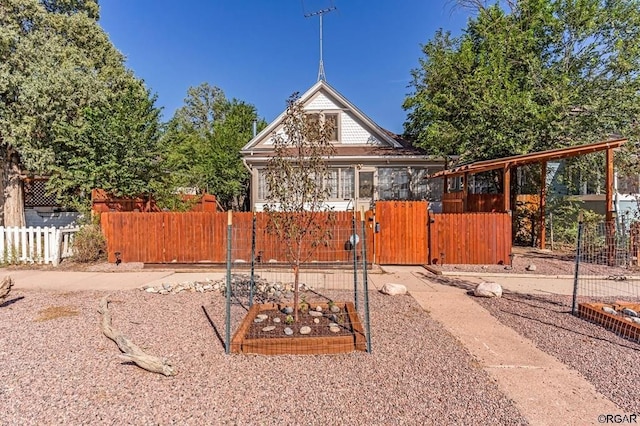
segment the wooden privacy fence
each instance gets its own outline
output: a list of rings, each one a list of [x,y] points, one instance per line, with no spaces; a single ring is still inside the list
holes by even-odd
[[[101,214],[101,227],[107,241],[108,258],[110,262],[115,262],[117,251],[122,261],[129,262],[160,263],[226,263],[228,213],[218,212],[161,212],[157,213],[109,212]],[[327,214],[320,215],[318,221],[327,224],[331,229],[331,238],[315,249],[309,262],[332,262],[351,261],[353,254],[346,244],[352,234],[353,212],[335,212],[333,221],[329,223]],[[267,230],[268,216],[264,213],[256,213],[255,255],[258,261],[263,262],[273,261],[282,262],[286,261],[286,247],[275,234]],[[253,213],[233,212],[232,217],[232,262],[251,262]],[[361,234],[361,224],[358,213],[356,224],[357,234]],[[373,245],[368,248],[368,257],[373,255]],[[367,227],[369,235],[373,232],[372,227]]]
[[[453,213],[429,214],[427,201],[378,201],[375,211],[365,212],[365,227],[368,263],[416,265],[450,263],[491,264],[510,263],[512,236],[511,217],[510,213]],[[101,215],[101,226],[107,241],[109,262],[115,261],[117,251],[124,262],[164,263],[226,263],[227,243],[227,212],[166,212],[158,213],[108,212]],[[353,262],[354,252],[349,244],[352,234],[353,212],[333,212],[333,223],[324,215],[318,220],[331,229],[331,238],[315,250],[308,262]],[[255,258],[257,262],[286,262],[287,245],[267,229],[268,217],[266,213],[256,213]],[[232,262],[251,262],[253,213],[232,213]],[[362,236],[362,223],[358,212],[356,223],[356,235]],[[356,248],[355,257],[361,257],[362,241]]]
[[[427,263],[434,264],[510,264],[511,260],[512,236],[511,213],[442,213],[440,214],[431,214],[429,222],[429,258]]]
[[[72,244],[75,234],[79,228],[71,227],[65,228],[43,227],[0,227],[0,263],[6,263],[10,264],[19,263],[28,263],[49,264],[58,265],[61,259],[72,256]]]
[[[377,201],[376,206],[375,217],[378,224],[379,232],[375,237],[375,243],[376,263],[383,264],[426,264],[428,257],[427,234],[427,225],[428,201]]]

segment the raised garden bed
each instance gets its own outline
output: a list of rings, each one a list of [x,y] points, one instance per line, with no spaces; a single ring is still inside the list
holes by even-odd
[[[269,355],[292,354],[329,354],[346,353],[356,351],[366,351],[366,339],[363,327],[352,302],[334,304],[340,309],[340,313],[331,313],[328,303],[313,303],[311,310],[320,305],[322,311],[312,315],[310,312],[299,312],[299,322],[291,324],[286,323],[287,315],[282,312],[285,306],[270,303],[262,304],[254,304],[250,309],[233,337],[230,349],[232,353],[248,353]],[[302,327],[310,327],[311,333],[304,335],[299,333]],[[289,328],[294,333],[290,335],[285,335],[285,328]],[[255,322],[259,315],[266,318],[260,322]],[[262,331],[267,327],[269,331]],[[317,324],[313,319],[318,319]]]
[[[632,321],[631,317],[627,316],[622,313],[624,308],[628,308],[636,312],[640,312],[640,304],[636,303],[618,302],[612,304],[608,303],[579,303],[578,315],[587,320],[595,323],[624,337],[640,343],[640,324]],[[618,314],[613,314],[602,310],[605,307],[615,310]]]

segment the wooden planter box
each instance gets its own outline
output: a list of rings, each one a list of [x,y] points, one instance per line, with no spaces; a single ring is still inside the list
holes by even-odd
[[[578,315],[587,320],[595,323],[624,337],[635,341],[640,342],[640,324],[627,321],[624,316],[610,314],[602,310],[603,305],[616,309],[619,313],[625,306],[638,312],[640,308],[640,304],[636,304],[620,302],[615,304],[599,303],[579,303]]]
[[[245,338],[257,315],[264,311],[278,310],[278,304],[254,304],[248,312],[239,328],[232,339],[230,351],[234,353],[246,353],[270,355],[292,354],[296,355],[311,354],[328,354],[347,353],[355,351],[366,351],[366,337],[361,322],[352,302],[335,304],[347,313],[352,329],[350,335],[341,335],[316,337],[312,335],[304,336],[291,336],[256,338]],[[314,306],[319,305],[323,307],[323,311],[328,310],[328,304],[314,303]],[[291,328],[296,328],[295,324]]]

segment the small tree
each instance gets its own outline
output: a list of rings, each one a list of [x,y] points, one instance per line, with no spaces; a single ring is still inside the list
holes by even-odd
[[[268,194],[265,209],[269,218],[268,230],[277,236],[285,247],[286,260],[290,264],[294,274],[294,319],[298,322],[299,288],[299,275],[301,265],[310,259],[317,247],[327,245],[331,234],[331,224],[334,219],[326,202],[330,190],[324,186],[328,172],[327,159],[335,151],[330,142],[334,123],[325,120],[323,114],[306,114],[299,100],[299,94],[295,93],[287,100],[287,108],[281,132],[273,133],[274,154],[267,164],[266,179]]]

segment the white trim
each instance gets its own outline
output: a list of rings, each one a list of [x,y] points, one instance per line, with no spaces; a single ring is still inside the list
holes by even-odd
[[[329,96],[332,96],[345,106],[342,110],[346,110],[352,113],[366,125],[379,140],[385,142],[392,147],[397,148],[402,148],[402,145],[388,135],[379,126],[332,87],[324,81],[321,80],[316,83],[301,96],[300,101],[303,105],[317,93],[322,90],[326,90]],[[286,114],[286,109],[264,129],[249,141],[241,150],[242,155],[252,155],[251,148],[256,146],[264,139],[273,133],[282,122]]]

